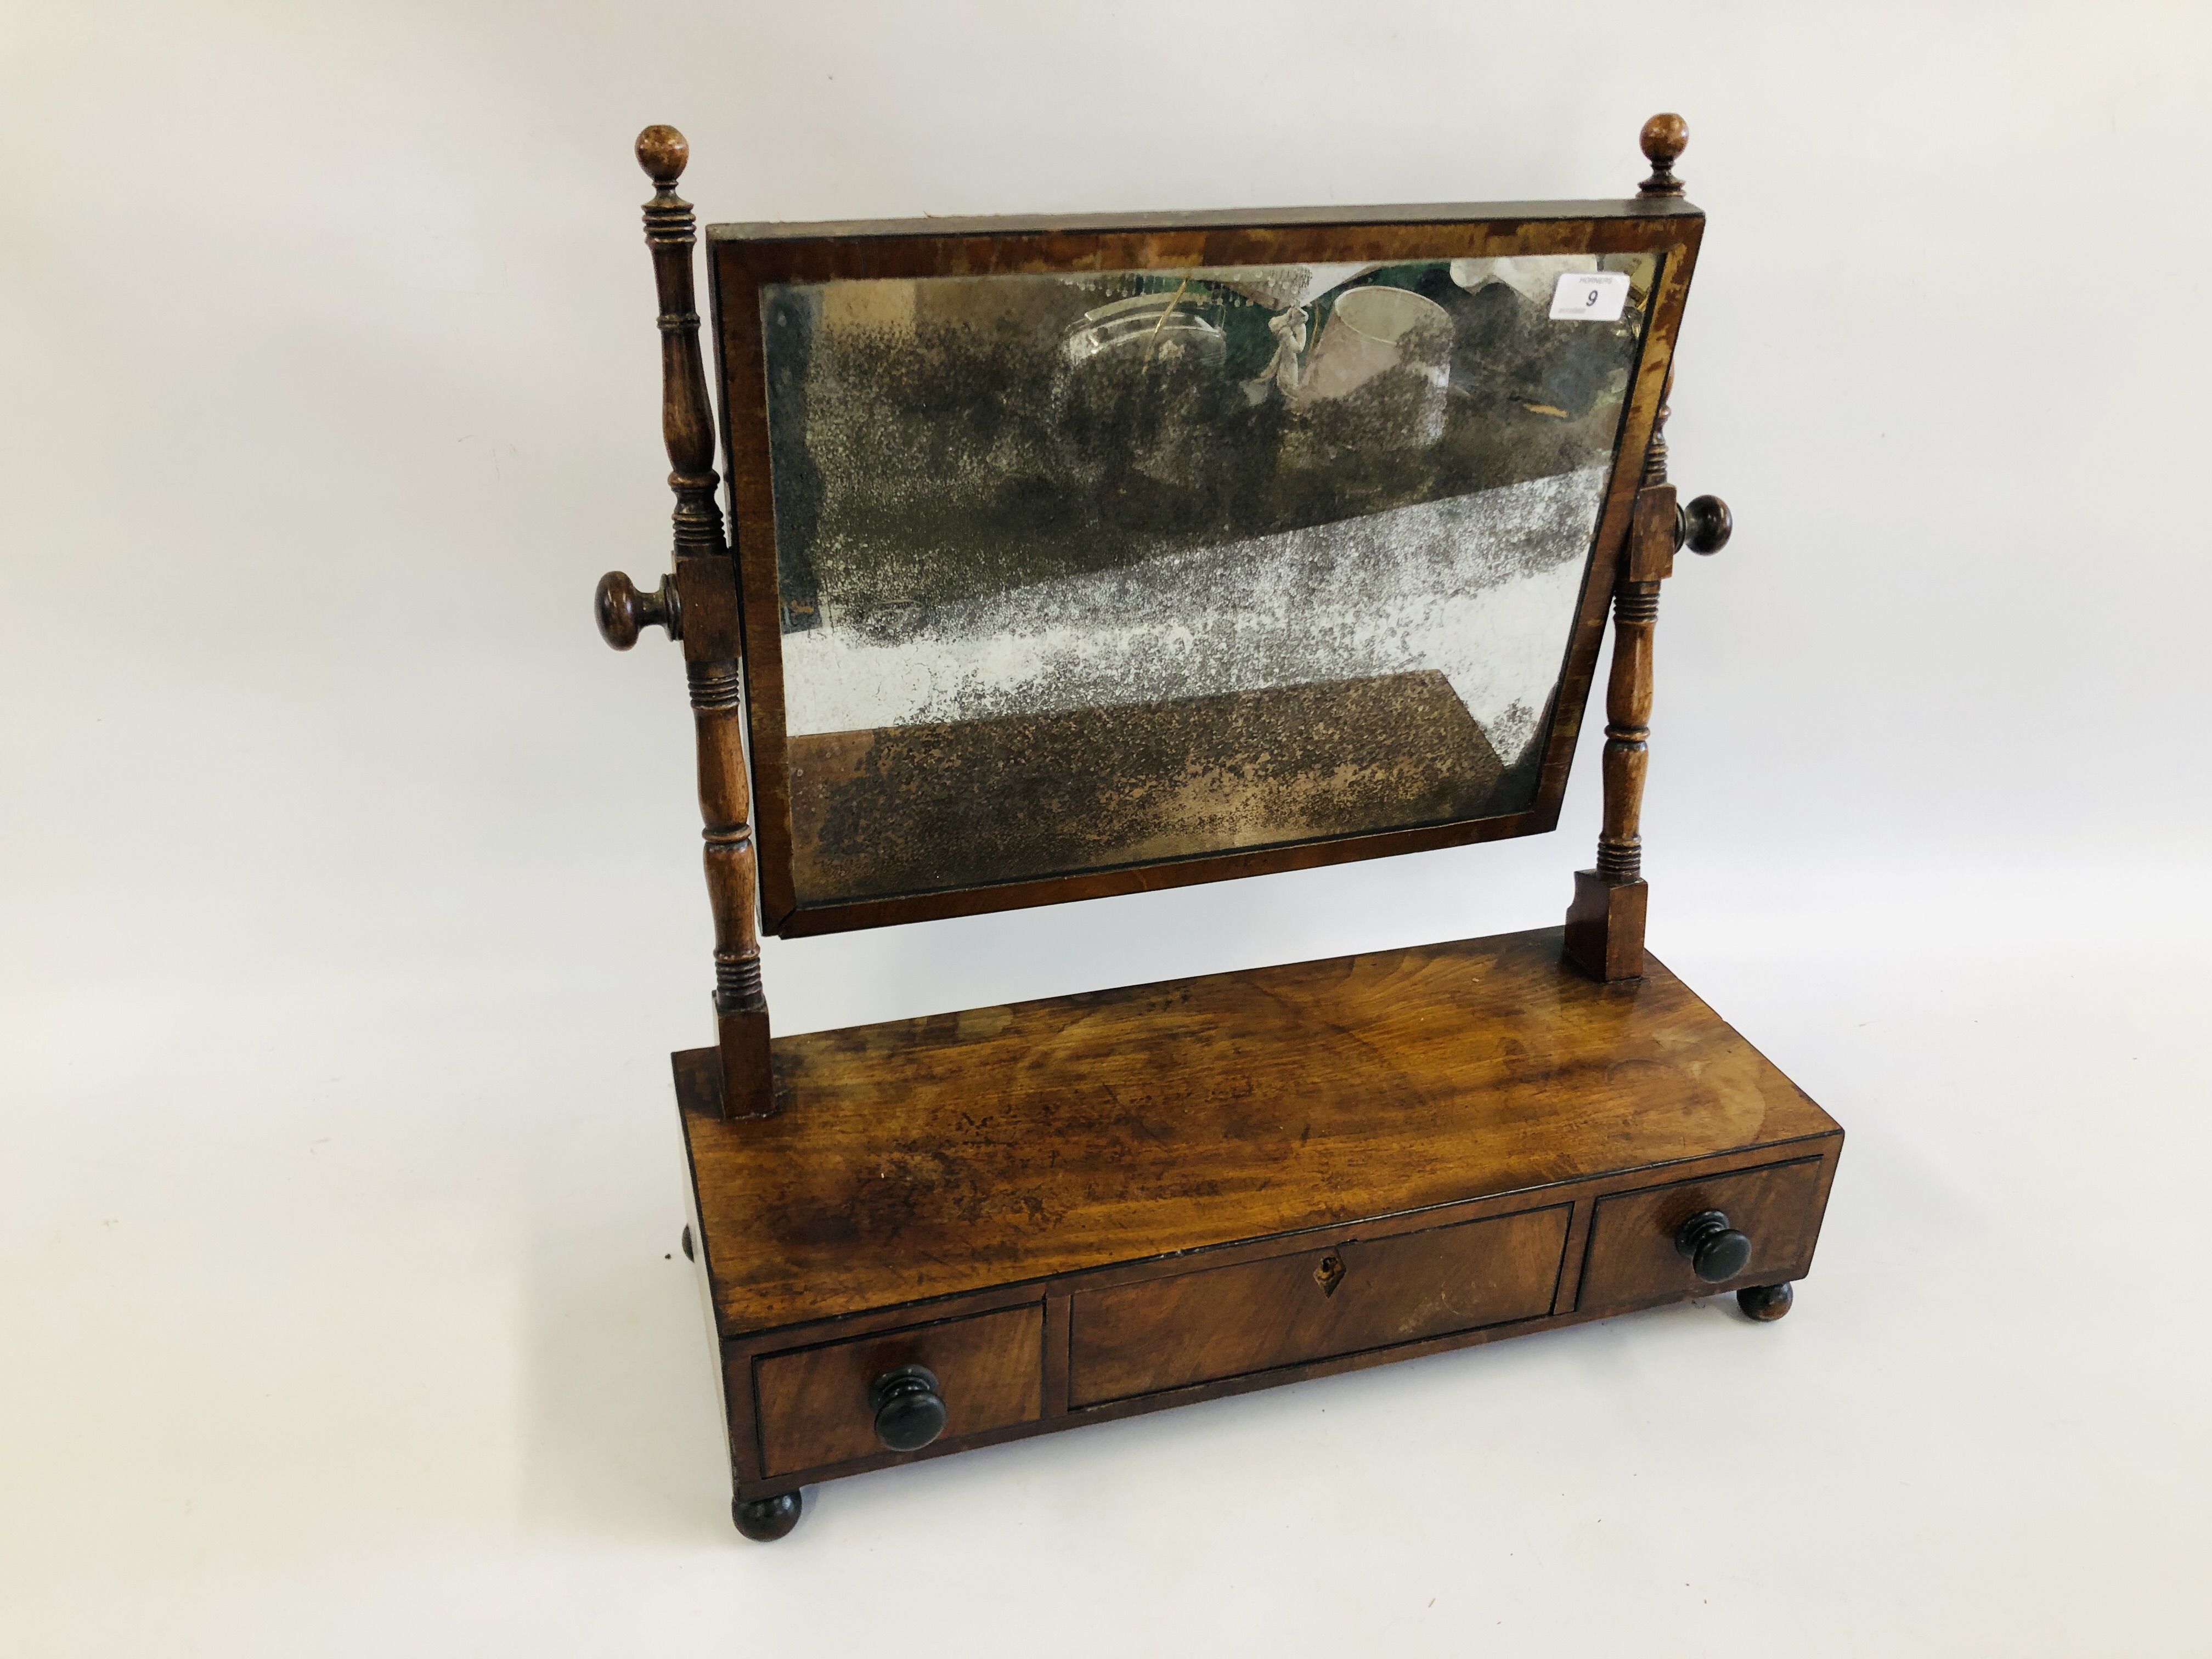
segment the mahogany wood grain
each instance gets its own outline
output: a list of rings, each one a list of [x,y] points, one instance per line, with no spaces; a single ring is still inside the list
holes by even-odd
[[[1572,1206],[1561,1204],[1508,1216],[1364,1241],[1354,1237],[1249,1264],[1179,1273],[1115,1288],[1079,1292],[1072,1299],[1069,1401],[1073,1408],[1335,1355],[1408,1343],[1449,1332],[1544,1316],[1552,1310]]]
[[[1568,955],[1600,980],[1614,981],[1633,979],[1643,975],[1647,959],[1644,949],[1648,908],[1648,884],[1639,877],[1615,878],[1594,868],[1576,871],[1574,896],[1565,919],[1565,939]]]
[[[898,1366],[921,1364],[935,1374],[947,1411],[940,1443],[947,1446],[975,1434],[1038,1419],[1043,1408],[1042,1306],[1033,1304],[758,1358],[754,1364],[763,1472],[769,1477],[879,1454],[868,1387],[875,1379]]]
[[[1798,1278],[1808,1269],[1821,1217],[1822,1159],[1802,1158],[1751,1171],[1668,1184],[1601,1198],[1595,1206],[1579,1298],[1583,1306],[1616,1308]],[[1731,1227],[1749,1237],[1753,1251],[1745,1270],[1721,1284],[1704,1285],[1676,1245],[1676,1232],[1689,1218],[1708,1210],[1724,1212]]]
[[[777,1115],[751,1124],[724,1122],[684,1080],[696,1057],[678,1057],[678,1084],[717,1306],[726,1335],[769,1329],[1104,1266],[1833,1133],[1828,1116],[1657,962],[1642,981],[1600,984],[1565,961],[1559,927],[776,1039]]]

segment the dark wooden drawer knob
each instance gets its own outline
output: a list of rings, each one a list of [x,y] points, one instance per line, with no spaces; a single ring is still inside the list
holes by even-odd
[[[617,650],[628,650],[635,645],[643,627],[665,627],[672,640],[681,638],[680,605],[670,578],[664,577],[657,591],[641,592],[624,573],[616,571],[602,576],[595,591],[595,614],[599,631],[608,644]]]
[[[1732,533],[1732,515],[1725,501],[1711,495],[1696,497],[1679,510],[1681,543],[1698,555],[1713,555],[1727,545]]]
[[[915,1451],[933,1443],[945,1429],[948,1413],[934,1373],[918,1364],[892,1369],[874,1380],[868,1393],[878,1439],[890,1450],[902,1452]]]
[[[1690,1217],[1677,1231],[1674,1241],[1677,1250],[1691,1261],[1697,1276],[1706,1283],[1721,1284],[1738,1276],[1747,1269],[1751,1257],[1752,1242],[1745,1234],[1732,1228],[1725,1213],[1710,1209]]]

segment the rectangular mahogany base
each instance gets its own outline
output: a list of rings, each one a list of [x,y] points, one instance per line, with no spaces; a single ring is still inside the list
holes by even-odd
[[[1555,928],[775,1039],[775,1116],[723,1119],[714,1049],[672,1057],[694,1180],[700,1262],[719,1340],[736,1492],[748,1501],[896,1462],[1722,1291],[1793,1281],[1808,1270],[1843,1136],[1838,1125],[1653,958],[1641,980],[1601,984],[1566,961]],[[943,1434],[921,1452],[890,1452],[878,1441],[869,1386],[889,1370],[920,1364],[933,1373],[946,1410]],[[1674,1243],[1686,1219],[1714,1209],[1751,1242],[1741,1273],[1705,1283]]]

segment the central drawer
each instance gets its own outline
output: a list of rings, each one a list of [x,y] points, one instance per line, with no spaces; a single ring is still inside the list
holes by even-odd
[[[1071,1299],[1069,1405],[1079,1407],[1546,1315],[1553,1310],[1572,1206],[1563,1205],[1365,1241],[1348,1239],[1271,1258],[1075,1294]]]

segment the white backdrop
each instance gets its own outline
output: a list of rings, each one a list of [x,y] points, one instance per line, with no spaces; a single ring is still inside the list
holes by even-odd
[[[2182,4],[976,5],[18,4],[0,14],[0,538],[11,600],[0,617],[0,1654],[343,1655],[731,1651],[1187,1652],[2178,1654],[2204,1642],[2207,1338],[2195,1211],[2211,1139],[2197,1059],[2207,765],[2195,710],[2208,591],[2202,513],[2207,13]],[[1690,195],[1713,216],[1683,337],[1672,437],[1678,482],[1731,501],[1735,543],[1668,584],[1646,829],[1654,948],[1850,1130],[1819,1261],[1789,1321],[1755,1328],[1716,1301],[840,1482],[769,1549],[731,1531],[705,1337],[677,1241],[684,1180],[665,1054],[708,1039],[708,939],[678,653],[607,653],[587,618],[598,574],[665,569],[667,507],[636,129],[681,125],[704,219],[1626,195],[1645,115],[1685,112]],[[1595,770],[1585,751],[1559,834],[1507,846],[768,949],[770,1000],[785,1031],[1549,922],[1595,834]]]

